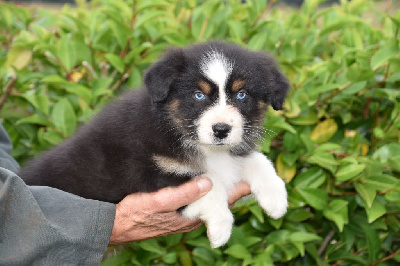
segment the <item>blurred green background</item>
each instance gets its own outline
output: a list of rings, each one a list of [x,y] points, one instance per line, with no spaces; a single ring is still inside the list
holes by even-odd
[[[203,227],[193,232],[148,240],[110,249],[105,256],[104,265],[378,265],[399,265],[400,261],[400,61],[399,29],[400,23],[399,1],[342,0],[329,5],[320,0],[306,0],[298,9],[276,1],[246,1],[188,0],[122,1],[99,0],[90,2],[76,1],[76,5],[52,6],[43,3],[26,6],[0,1],[0,120],[11,136],[14,146],[13,155],[21,164],[73,134],[77,127],[88,121],[104,105],[124,90],[140,88],[142,73],[170,46],[180,46],[215,39],[236,43],[253,50],[268,51],[278,60],[292,87],[283,112],[270,110],[265,121],[265,128],[268,132],[260,148],[275,163],[278,173],[287,183],[290,207],[286,216],[278,220],[270,219],[253,200],[236,204],[233,209],[236,220],[231,240],[223,248],[211,249]]]

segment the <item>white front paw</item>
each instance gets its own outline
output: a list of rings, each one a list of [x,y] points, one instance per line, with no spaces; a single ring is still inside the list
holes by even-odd
[[[275,219],[281,218],[285,214],[287,210],[288,205],[287,196],[287,192],[285,186],[285,182],[277,176],[274,183],[269,185],[266,190],[261,193],[258,193],[257,200],[262,208],[264,209],[269,216]]]
[[[217,248],[222,246],[227,243],[231,235],[232,228],[234,219],[233,218],[232,214],[228,215],[225,215],[227,216],[222,219],[215,220],[213,221],[209,221],[206,226],[207,226],[207,234],[212,248]]]

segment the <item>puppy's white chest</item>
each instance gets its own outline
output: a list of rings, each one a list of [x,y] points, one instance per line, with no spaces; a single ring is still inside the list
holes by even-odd
[[[234,185],[240,181],[242,172],[243,162],[237,157],[232,156],[228,151],[205,151],[204,154],[205,158],[204,159],[205,171],[204,175],[210,178],[214,182],[212,183],[218,182],[224,187],[226,191],[229,191]]]

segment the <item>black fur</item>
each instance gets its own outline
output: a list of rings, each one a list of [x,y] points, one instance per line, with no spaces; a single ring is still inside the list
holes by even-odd
[[[234,97],[230,97],[231,104],[238,107],[247,122],[259,124],[263,121],[254,121],[254,117],[262,118],[266,109],[260,108],[259,101],[272,105],[274,109],[281,109],[289,84],[285,77],[281,74],[273,59],[261,52],[251,52],[237,46],[220,42],[212,42],[194,46],[184,49],[176,48],[170,51],[159,61],[149,68],[144,77],[145,86],[142,90],[129,92],[107,106],[89,123],[81,127],[76,134],[51,150],[44,153],[36,159],[28,163],[19,174],[28,185],[45,185],[61,189],[83,197],[116,203],[123,199],[128,194],[136,192],[151,192],[167,186],[176,186],[189,180],[195,175],[178,175],[166,173],[157,168],[152,158],[154,154],[171,157],[179,161],[195,164],[201,164],[201,156],[194,145],[182,145],[186,139],[196,140],[196,136],[190,133],[190,128],[194,126],[194,121],[218,96],[216,86],[202,76],[199,63],[202,55],[211,48],[223,52],[226,57],[233,60],[235,64],[228,86],[238,79],[245,81],[244,89],[252,96],[240,103],[236,102]],[[197,102],[193,100],[193,93],[199,90],[198,85],[199,80],[205,80],[213,89],[207,101]],[[232,148],[231,152],[236,155],[244,155],[255,146],[253,140],[257,137],[253,136],[246,143]]]

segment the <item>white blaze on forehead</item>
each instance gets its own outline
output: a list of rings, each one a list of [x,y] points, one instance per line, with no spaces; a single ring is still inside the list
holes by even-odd
[[[227,59],[224,55],[214,50],[212,50],[204,55],[202,59],[200,67],[203,74],[217,85],[219,90],[219,105],[226,105],[226,98],[225,87],[230,74],[231,74],[233,67],[233,63]]]

